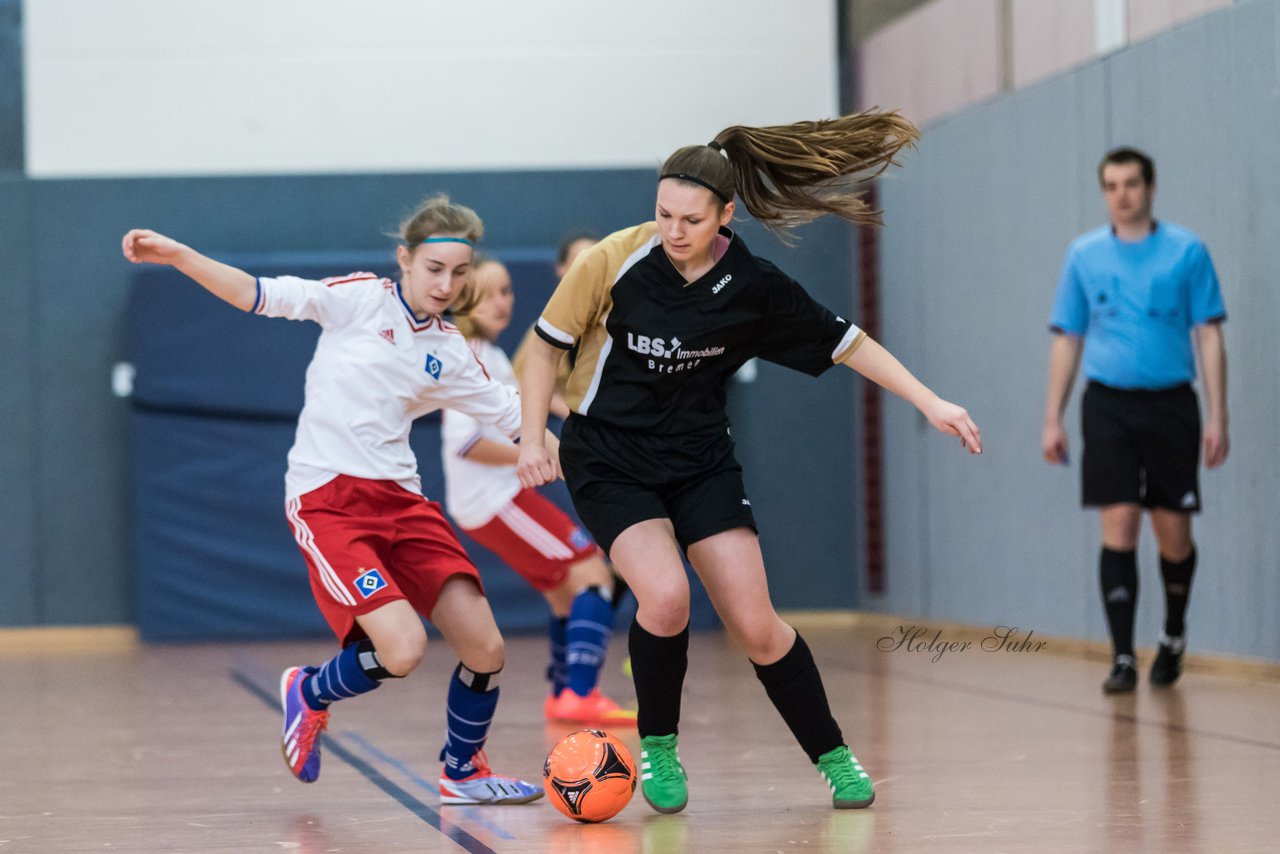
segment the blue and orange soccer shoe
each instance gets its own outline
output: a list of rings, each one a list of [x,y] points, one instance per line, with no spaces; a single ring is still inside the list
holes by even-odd
[[[443,770],[439,782],[441,805],[487,805],[522,804],[536,800],[544,795],[543,787],[525,781],[496,774],[490,768],[484,753],[480,750],[464,768],[472,772],[461,780],[451,779]]]
[[[299,780],[306,783],[314,782],[320,774],[321,754],[320,733],[327,729],[329,718],[329,711],[315,711],[307,705],[301,694],[301,684],[305,676],[315,672],[315,668],[290,667],[282,673],[280,686],[283,717],[282,754],[292,774]]]

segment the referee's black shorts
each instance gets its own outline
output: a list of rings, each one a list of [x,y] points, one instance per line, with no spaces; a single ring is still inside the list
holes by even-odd
[[[1083,455],[1082,464],[1082,504],[1087,508],[1123,503],[1194,513],[1201,509],[1198,479],[1201,426],[1196,394],[1188,383],[1166,390],[1121,390],[1090,380],[1082,400]]]
[[[717,428],[698,434],[662,436],[619,428],[589,417],[571,414],[561,433],[560,462],[577,513],[598,544],[608,553],[619,534],[636,523],[665,517],[671,521],[678,542],[683,549],[700,540],[737,527],[757,529],[727,428]]]

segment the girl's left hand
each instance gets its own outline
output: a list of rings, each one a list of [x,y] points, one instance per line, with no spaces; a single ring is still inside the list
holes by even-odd
[[[946,434],[961,437],[962,446],[972,454],[982,454],[979,429],[964,408],[936,397],[921,410],[931,424],[938,430]]]

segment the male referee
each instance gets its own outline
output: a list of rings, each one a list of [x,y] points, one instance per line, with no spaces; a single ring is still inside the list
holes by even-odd
[[[1121,148],[1108,152],[1097,169],[1111,224],[1080,235],[1070,246],[1063,265],[1051,319],[1052,343],[1042,442],[1043,457],[1050,463],[1066,464],[1069,454],[1062,416],[1081,358],[1087,383],[1082,402],[1082,505],[1100,509],[1102,542],[1099,566],[1101,590],[1114,650],[1113,667],[1102,689],[1107,693],[1131,692],[1138,682],[1132,630],[1138,589],[1136,550],[1143,508],[1148,509],[1159,550],[1167,616],[1150,676],[1153,685],[1170,685],[1179,678],[1185,646],[1185,613],[1196,561],[1190,516],[1202,508],[1197,474],[1201,449],[1208,469],[1222,465],[1229,451],[1225,351],[1222,327],[1226,314],[1215,270],[1203,241],[1187,229],[1152,217],[1155,175],[1152,159],[1134,148]],[[1197,398],[1191,384],[1196,372],[1192,341],[1198,349],[1206,410],[1202,428]]]

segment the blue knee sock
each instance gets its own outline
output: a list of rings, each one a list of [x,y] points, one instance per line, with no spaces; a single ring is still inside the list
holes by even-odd
[[[608,638],[614,615],[611,606],[598,587],[592,586],[579,593],[572,602],[566,633],[566,673],[568,687],[581,696],[589,694],[597,685],[599,671],[604,661]]]
[[[566,686],[566,641],[567,619],[551,614],[548,631],[549,635],[551,660],[547,672],[547,678],[552,682],[552,696],[557,696]]]
[[[445,775],[451,779],[463,779],[477,770],[471,760],[483,748],[499,697],[497,682],[498,673],[474,673],[459,663],[450,681],[447,704],[447,739],[439,757],[445,764]]]
[[[381,679],[393,677],[382,667],[371,641],[363,640],[348,645],[337,655],[319,668],[307,668],[308,674],[301,686],[302,696],[307,705],[315,711],[323,711],[332,702],[372,691],[378,687]]]

